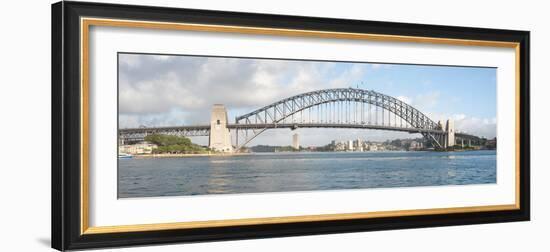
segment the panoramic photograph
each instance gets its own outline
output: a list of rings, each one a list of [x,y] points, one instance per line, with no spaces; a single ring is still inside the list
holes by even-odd
[[[118,53],[118,198],[285,192],[329,190],[345,190],[491,184],[496,183],[497,165],[496,68],[490,67],[424,65],[362,62],[228,57],[215,56]]]

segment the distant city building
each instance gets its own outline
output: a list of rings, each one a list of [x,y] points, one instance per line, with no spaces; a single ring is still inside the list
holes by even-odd
[[[151,154],[155,148],[159,147],[155,144],[154,144],[147,142],[140,142],[140,143],[129,145],[120,145],[119,148],[119,154],[130,154],[134,155],[145,154]]]
[[[333,140],[332,142],[334,143],[333,146],[333,150],[336,151],[344,151],[346,150],[346,146],[344,142],[337,142]]]
[[[369,147],[369,151],[377,151],[378,150],[378,146],[375,144],[371,144]]]
[[[494,138],[486,141],[485,146],[488,149],[496,149],[497,145],[497,139],[496,137]]]
[[[365,151],[369,151],[370,145],[368,142],[364,142],[363,145],[363,150]]]
[[[297,133],[293,135],[292,147],[297,150],[300,149],[299,139],[299,135]]]
[[[415,141],[411,141],[409,146],[409,150],[413,150],[417,149],[418,144],[419,143]]]
[[[358,151],[362,152],[363,150],[363,142],[358,137],[358,139],[354,141],[353,146],[354,147],[354,151]]]
[[[327,145],[324,148],[325,151],[353,151],[357,152],[372,151],[398,151],[409,150],[414,151],[423,150],[426,148],[425,143],[422,138],[412,139],[401,139],[389,140],[382,142],[376,142],[361,140],[359,137],[355,140],[349,140],[341,141],[333,140]]]

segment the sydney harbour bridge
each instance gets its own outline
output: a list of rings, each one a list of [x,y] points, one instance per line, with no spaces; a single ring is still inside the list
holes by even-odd
[[[212,107],[211,121],[207,124],[201,125],[162,127],[146,127],[118,129],[120,142],[134,142],[143,140],[147,135],[156,134],[162,134],[191,137],[196,136],[209,136],[209,147],[214,150],[228,152],[239,150],[256,137],[269,129],[328,128],[359,129],[397,131],[421,134],[427,144],[436,149],[445,149],[450,146],[480,144],[480,137],[456,131],[452,120],[448,120],[444,123],[433,121],[422,112],[408,104],[391,96],[369,90],[350,88],[337,88],[320,90],[304,93],[283,99],[243,115],[236,117],[234,122],[229,122],[225,105],[217,104]],[[232,138],[230,134],[234,134],[235,143],[232,142]]]

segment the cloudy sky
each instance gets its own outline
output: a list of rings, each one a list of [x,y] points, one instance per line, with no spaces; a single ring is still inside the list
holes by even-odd
[[[236,117],[284,98],[305,92],[327,88],[356,87],[375,91],[395,97],[417,108],[435,121],[453,118],[457,130],[491,138],[496,135],[496,68],[484,68],[357,63],[211,57],[132,54],[119,53],[119,127],[124,128],[144,126],[168,126],[208,124],[212,105],[220,103],[227,107],[230,122]],[[420,137],[415,134],[370,130],[323,129],[298,129],[302,146],[327,144],[332,140],[362,139],[379,141],[388,139]],[[288,129],[268,130],[249,144],[290,145],[293,132]],[[191,140],[200,144],[206,144],[207,137],[196,137]]]

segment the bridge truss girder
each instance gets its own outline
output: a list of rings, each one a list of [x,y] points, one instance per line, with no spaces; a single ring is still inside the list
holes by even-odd
[[[121,129],[119,131],[119,139],[126,141],[133,141],[131,142],[143,141],[147,135],[159,134],[168,135],[189,137],[202,136],[209,136],[210,132],[210,126],[192,126],[190,127],[182,126],[180,127],[171,127],[149,128],[143,128]]]

